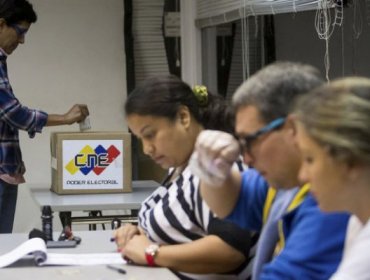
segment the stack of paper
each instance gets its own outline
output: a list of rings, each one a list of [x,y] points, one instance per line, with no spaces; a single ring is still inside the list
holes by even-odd
[[[34,258],[36,265],[42,266],[43,265],[89,265],[112,264],[123,264],[127,263],[123,259],[120,253],[74,254],[48,253],[45,242],[40,238],[32,238],[23,243],[8,253],[0,256],[0,268],[8,266],[21,259],[30,255]]]

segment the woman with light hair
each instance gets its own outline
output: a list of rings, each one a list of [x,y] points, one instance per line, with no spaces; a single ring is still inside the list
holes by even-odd
[[[341,79],[320,87],[299,99],[295,107],[297,134],[297,142],[302,154],[302,165],[300,171],[300,179],[311,184],[311,191],[317,199],[320,207],[324,211],[347,211],[353,214],[348,227],[345,250],[342,261],[336,273],[332,276],[331,280],[350,279],[370,279],[370,271],[369,267],[370,259],[370,79],[353,77]]]

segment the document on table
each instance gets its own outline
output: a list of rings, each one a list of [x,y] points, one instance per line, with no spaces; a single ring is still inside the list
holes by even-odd
[[[40,238],[32,238],[23,243],[8,253],[0,256],[0,268],[6,267],[15,262],[21,259],[26,257],[30,257],[34,259],[36,264],[40,266],[47,265],[88,265],[111,264],[125,264],[126,262],[122,257],[120,253],[100,253],[86,254],[48,253],[45,242]]]
[[[52,253],[48,253],[46,261],[40,265],[90,265],[113,264],[125,264],[126,262],[119,253],[104,253],[82,254],[68,254]]]

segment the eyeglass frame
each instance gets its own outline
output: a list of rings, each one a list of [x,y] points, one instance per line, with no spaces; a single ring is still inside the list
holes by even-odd
[[[27,32],[28,32],[28,28],[24,28],[16,24],[8,24],[9,27],[13,28],[16,32],[18,37],[24,37]]]
[[[234,136],[238,142],[241,150],[243,153],[246,152],[250,154],[251,152],[251,146],[253,142],[254,141],[261,136],[265,134],[273,131],[278,129],[285,124],[286,117],[281,117],[276,119],[275,119],[269,123],[265,126],[258,130],[254,133],[246,136],[240,136],[236,135]]]

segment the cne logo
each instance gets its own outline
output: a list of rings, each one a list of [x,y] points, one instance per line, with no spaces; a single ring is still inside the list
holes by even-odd
[[[90,145],[86,145],[73,159],[72,158],[64,168],[72,175],[76,174],[79,171],[85,175],[88,175],[92,170],[96,175],[100,175],[120,154],[120,152],[113,144],[106,150],[102,145],[98,145],[94,150]]]

